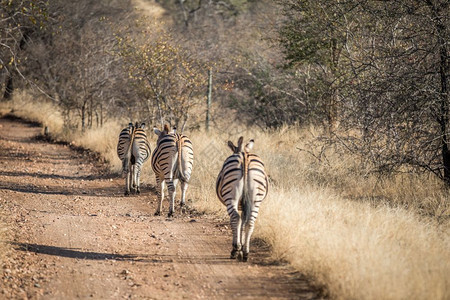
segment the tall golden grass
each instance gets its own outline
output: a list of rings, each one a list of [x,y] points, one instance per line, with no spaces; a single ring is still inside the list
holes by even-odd
[[[298,269],[316,279],[318,283],[326,285],[331,295],[341,299],[446,299],[450,296],[448,291],[450,266],[449,240],[448,235],[435,225],[419,218],[412,213],[400,208],[390,208],[386,206],[372,207],[366,204],[345,200],[326,188],[320,189],[310,186],[287,190],[275,188],[265,204],[260,216],[257,233],[260,237],[271,242],[274,256],[288,261]]]
[[[450,299],[450,199],[446,192],[435,178],[422,175],[404,174],[381,180],[374,175],[360,176],[367,171],[360,169],[354,156],[340,154],[331,149],[326,152],[327,163],[319,162],[315,156],[308,154],[320,151],[309,147],[310,143],[319,133],[312,128],[301,130],[287,127],[271,132],[253,131],[232,126],[232,131],[240,133],[230,136],[225,132],[193,132],[191,138],[196,148],[195,170],[190,191],[197,207],[208,211],[226,215],[225,209],[216,199],[214,183],[222,163],[231,152],[225,144],[230,137],[234,143],[241,134],[247,138],[255,138],[254,150],[265,162],[271,181],[269,195],[261,207],[254,236],[262,238],[270,244],[275,258],[288,261],[297,269],[315,279],[318,284],[325,286],[332,297],[338,299]],[[309,149],[309,153],[298,149]]]
[[[249,139],[255,138],[255,152],[264,160],[270,177],[269,195],[261,207],[254,236],[262,238],[270,244],[275,258],[288,261],[301,272],[310,275],[317,283],[325,286],[332,297],[338,299],[450,299],[450,203],[448,193],[435,178],[422,175],[403,174],[382,180],[360,169],[355,157],[341,154],[331,148],[326,151],[326,163],[310,155],[319,149],[311,148],[310,143],[319,133],[313,128],[301,129],[286,127],[270,132],[231,125],[221,130],[187,132],[194,144],[195,156],[194,170],[188,193],[196,209],[227,217],[225,209],[215,196],[215,180],[225,158],[231,154],[225,143],[230,139],[235,143],[240,134]],[[64,131],[56,109],[50,105],[46,113],[41,112],[35,116],[32,101],[24,94],[14,98],[14,113],[19,116],[46,124],[57,137],[98,152],[111,164],[111,170],[120,170],[120,162],[115,156],[115,148],[121,124],[117,121],[83,134]],[[154,135],[148,132],[153,149],[155,141]],[[145,171],[154,179],[148,166]]]

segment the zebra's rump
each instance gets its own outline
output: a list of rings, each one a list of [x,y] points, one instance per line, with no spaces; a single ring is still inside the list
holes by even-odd
[[[168,179],[171,175],[188,181],[191,175],[193,166],[193,160],[194,156],[192,143],[186,135],[170,133],[161,138],[158,142],[156,147],[153,152],[152,157],[152,167],[155,174]]]
[[[123,160],[130,145],[131,138],[132,134],[132,127],[129,127],[125,128],[120,132],[119,137],[117,148],[117,153],[120,160]]]
[[[139,160],[143,162],[147,161],[150,156],[151,151],[150,149],[150,145],[145,132],[143,129],[136,129],[133,141],[133,150],[132,154],[135,158],[137,162]]]
[[[244,195],[244,184],[252,193],[254,203],[255,202],[261,202],[267,194],[268,188],[268,181],[262,160],[255,154],[238,153],[232,155],[226,159],[222,168],[217,178],[216,185],[216,193],[221,202],[227,206],[233,205],[232,200],[239,200],[238,206],[241,210],[241,201]],[[243,181],[245,177],[246,182]]]
[[[136,128],[133,133],[133,127],[128,127],[123,129],[119,135],[119,139],[117,147],[117,153],[119,158],[123,161],[127,156],[128,151],[131,151],[129,158],[132,164],[133,164],[139,161],[141,163],[145,162],[149,158],[151,151],[149,142],[145,130],[141,128]],[[132,143],[132,145],[129,144]]]

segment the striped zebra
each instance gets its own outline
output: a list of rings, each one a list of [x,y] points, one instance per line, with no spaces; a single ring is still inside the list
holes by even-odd
[[[218,176],[216,184],[216,193],[221,202],[227,207],[227,211],[230,217],[230,222],[233,236],[231,256],[234,260],[237,256],[240,260],[247,261],[248,257],[250,240],[258,213],[260,204],[266,196],[268,191],[268,180],[262,160],[255,154],[249,153],[252,149],[254,144],[254,140],[250,140],[248,144],[243,148],[243,137],[240,137],[236,146],[229,140],[228,145],[234,153],[226,159]],[[242,211],[241,216],[238,210]]]
[[[126,180],[125,195],[130,195],[130,185],[131,183],[135,193],[140,194],[140,174],[144,162],[148,160],[151,152],[149,143],[144,129],[145,127],[145,123],[139,124],[137,121],[134,126],[131,122],[130,124],[120,132],[117,150],[118,157],[122,160],[122,172],[126,174]]]
[[[174,210],[174,204],[177,184],[179,179],[181,182],[181,197],[180,206],[185,206],[185,201],[186,191],[188,187],[188,183],[192,173],[194,156],[192,143],[186,135],[176,133],[176,128],[169,132],[169,128],[166,124],[162,132],[155,127],[153,132],[158,136],[157,145],[152,154],[152,167],[156,177],[157,189],[157,194],[159,203],[154,215],[161,215],[162,205],[164,197],[164,187],[167,183],[170,205],[168,216],[173,216]]]

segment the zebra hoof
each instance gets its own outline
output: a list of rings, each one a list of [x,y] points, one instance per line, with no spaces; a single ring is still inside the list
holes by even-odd
[[[242,257],[241,261],[243,262],[247,262],[248,260],[248,255],[249,253],[244,252],[242,253]]]
[[[154,214],[154,216],[160,216],[161,215],[160,211],[156,211]]]
[[[230,258],[231,259],[235,259],[239,256],[238,255],[241,251],[234,249],[231,251]]]
[[[168,213],[168,217],[171,218],[169,217],[173,217],[174,214],[172,210],[171,212]]]
[[[136,194],[140,194],[140,189],[137,189],[136,192]]]
[[[124,194],[126,196],[130,195],[130,192],[129,191],[125,191]]]
[[[237,255],[237,259],[240,261],[244,261],[244,255],[243,251],[238,251]]]

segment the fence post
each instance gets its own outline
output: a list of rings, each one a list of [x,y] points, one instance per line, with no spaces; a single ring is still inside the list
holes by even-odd
[[[206,131],[209,131],[210,114],[210,110],[212,93],[212,70],[211,67],[208,71],[208,82],[207,101],[207,105],[206,116],[205,125]]]

